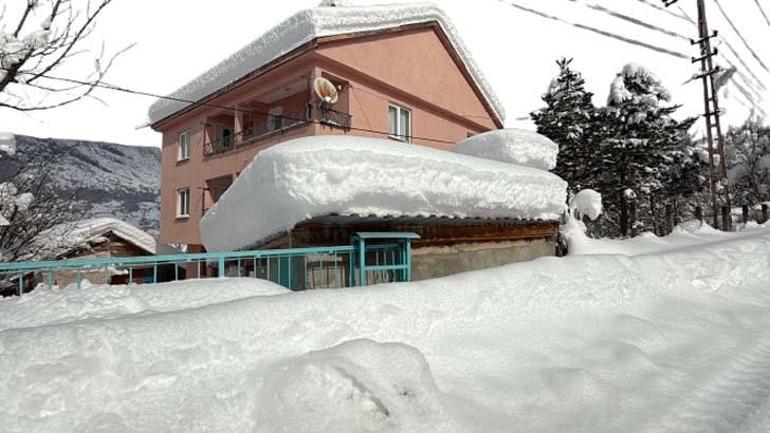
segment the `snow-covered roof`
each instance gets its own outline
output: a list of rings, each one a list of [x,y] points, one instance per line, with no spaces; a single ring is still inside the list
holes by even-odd
[[[558,151],[558,145],[545,136],[532,131],[516,129],[501,129],[475,135],[458,143],[453,151],[458,153],[545,170],[552,170],[556,166]]]
[[[416,216],[511,218],[530,220],[558,220],[565,209],[566,183],[561,178],[545,171],[390,140],[348,136],[314,136],[287,141],[260,152],[201,221],[201,238],[207,250],[216,251],[246,248],[279,234],[310,218],[335,214],[385,217]]]
[[[70,223],[61,224],[40,233],[29,249],[29,253],[24,255],[23,259],[32,260],[45,260],[59,258],[75,250],[86,249],[96,244],[102,243],[106,234],[111,233],[125,240],[151,254],[156,254],[156,241],[153,236],[126,222],[112,218],[93,218]]]
[[[299,12],[284,21],[184,86],[171,93],[169,97],[190,101],[198,101],[237,81],[250,73],[313,40],[322,37],[386,30],[406,25],[437,22],[441,27],[490,106],[502,122],[505,116],[502,104],[471,55],[451,21],[439,7],[429,3],[423,3],[363,6],[352,6],[347,2],[336,2],[338,6],[322,6],[329,3],[325,1],[321,6]],[[190,103],[160,98],[149,108],[149,123],[156,123],[187,107]]]

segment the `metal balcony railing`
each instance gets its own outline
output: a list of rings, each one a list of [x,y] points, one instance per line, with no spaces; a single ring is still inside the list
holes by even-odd
[[[204,156],[207,157],[228,152],[235,149],[255,144],[265,138],[282,132],[295,126],[315,122],[332,127],[346,129],[351,128],[351,116],[347,113],[342,112],[312,104],[293,113],[271,116],[265,121],[251,125],[233,135],[219,138],[204,144]]]

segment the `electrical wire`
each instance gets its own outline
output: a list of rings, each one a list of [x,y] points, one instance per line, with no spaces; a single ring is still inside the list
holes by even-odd
[[[690,57],[680,52],[655,45],[600,29],[582,24],[568,21],[559,17],[555,16],[533,9],[520,5],[514,2],[510,2],[510,6],[526,12],[532,14],[548,19],[552,20],[584,30],[599,34],[603,36],[621,41],[631,45],[639,46],[643,48],[665,54],[682,59],[689,59]]]
[[[88,86],[142,96],[151,97],[189,104],[189,106],[202,106],[236,112],[269,116],[273,114],[266,111],[252,110],[234,107],[223,106],[206,102],[201,102],[170,96],[161,95],[150,92],[132,89],[116,85],[110,84],[106,82],[90,83],[86,81],[49,75],[41,75],[41,77],[51,80],[65,82],[71,84],[76,84],[82,86]],[[455,145],[456,141],[442,139],[429,137],[410,135],[410,139]],[[388,136],[393,135],[389,132],[366,128],[352,127],[345,127],[349,130],[361,132],[367,132],[375,134]],[[289,116],[280,116],[281,118],[293,121],[311,123],[322,125],[328,125],[320,120],[309,119]],[[24,74],[31,75],[31,73],[20,72]],[[6,69],[0,69],[6,71]]]
[[[759,1],[760,0],[753,0],[760,11],[761,14],[764,18],[768,25],[769,27],[770,25],[770,19]]]
[[[731,27],[742,42],[746,48],[761,66],[766,72],[770,73],[770,69],[762,60],[753,49],[747,41],[734,23],[729,17],[719,1],[720,0],[713,0],[722,15]]]

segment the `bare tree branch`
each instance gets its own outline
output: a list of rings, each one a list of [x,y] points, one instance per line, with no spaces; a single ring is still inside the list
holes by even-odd
[[[0,32],[0,109],[5,108],[21,112],[43,111],[61,107],[86,98],[93,98],[92,94],[116,59],[130,47],[121,50],[109,57],[105,57],[104,48],[96,56],[93,69],[81,78],[79,83],[68,83],[64,85],[55,80],[51,80],[48,76],[71,59],[86,52],[81,46],[92,34],[99,16],[111,4],[112,0],[89,1],[79,9],[74,8],[72,0],[41,0],[27,2],[15,23],[10,26],[15,31],[11,34]],[[31,90],[30,94],[43,95],[43,97],[19,97],[11,90],[25,87]],[[46,20],[38,27],[32,18],[40,13],[44,7]],[[4,14],[3,21],[8,17]]]

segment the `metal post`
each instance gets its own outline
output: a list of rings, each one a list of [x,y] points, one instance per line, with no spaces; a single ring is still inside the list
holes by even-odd
[[[224,256],[220,256],[218,259],[218,277],[220,278],[224,278],[225,276],[225,260]]]
[[[367,286],[366,266],[365,261],[366,263],[365,250],[365,239],[359,239],[359,255],[360,277],[360,286]]]
[[[761,205],[762,218],[762,222],[763,224],[769,221],[770,216],[768,212],[768,203],[767,205],[766,203]]]
[[[18,295],[20,299],[23,295],[23,283],[24,275],[23,273],[19,273],[19,274]]]
[[[49,290],[52,289],[53,285],[53,273],[52,271],[48,271],[47,274],[47,287]]]
[[[412,278],[412,263],[411,240],[407,238],[406,243],[406,258],[405,256],[406,264],[406,282],[410,282]]]
[[[742,205],[742,220],[744,225],[746,225],[749,221],[749,206],[747,205]]]

